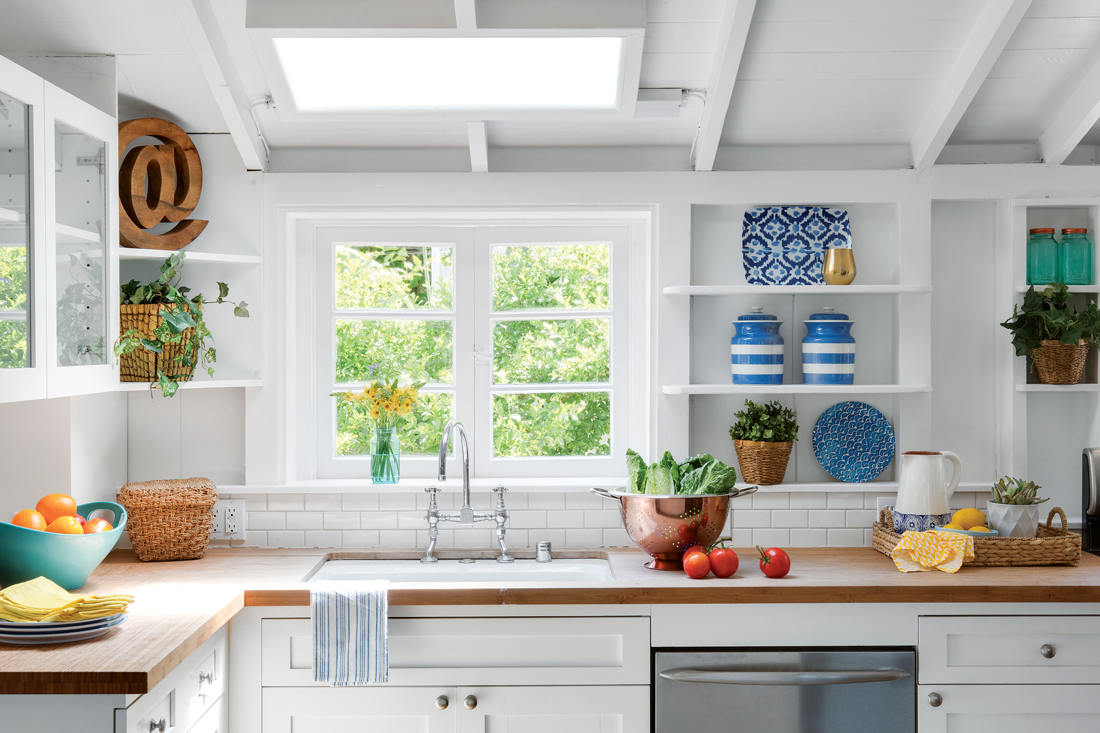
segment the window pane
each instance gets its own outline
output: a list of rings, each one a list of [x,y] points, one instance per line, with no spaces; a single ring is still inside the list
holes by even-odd
[[[0,368],[20,368],[30,366],[28,358],[26,318],[28,286],[27,257],[27,246],[30,239],[30,220],[34,217],[28,217],[30,194],[29,184],[31,179],[29,108],[18,100],[0,92],[0,173],[0,312]]]
[[[402,455],[437,455],[443,428],[453,416],[454,395],[450,393],[428,393],[421,391],[419,400],[413,410],[398,427]],[[360,403],[352,403],[337,399],[337,423],[336,456],[368,455],[370,451],[370,442],[374,424],[369,416],[367,407]]]
[[[450,310],[452,306],[452,248],[421,246],[356,246],[340,245],[335,248],[336,306],[337,310],[360,309],[435,309]]]
[[[452,322],[423,320],[338,320],[336,322],[336,383],[343,383],[376,380],[390,382],[394,380],[448,384],[453,380]]]
[[[25,320],[0,320],[0,368],[18,368],[27,366],[27,328]]]
[[[602,392],[580,393],[498,394],[493,397],[493,425],[494,455],[500,457],[570,456],[608,456],[610,449],[610,394]]]
[[[551,308],[584,309],[609,309],[609,282],[610,248],[609,244],[566,244],[561,245],[497,246],[492,250],[493,284],[493,309],[499,311]]]
[[[494,382],[499,383],[602,382],[609,381],[610,340],[609,336],[610,318],[594,319],[496,321],[494,328]]]

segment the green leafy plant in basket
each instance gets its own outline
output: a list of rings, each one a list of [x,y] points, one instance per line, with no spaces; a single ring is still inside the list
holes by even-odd
[[[792,409],[783,407],[779,402],[774,400],[764,405],[746,399],[744,410],[735,413],[738,422],[729,429],[730,438],[737,440],[772,442],[794,442],[798,440],[797,413]]]
[[[1091,347],[1100,346],[1100,311],[1095,303],[1088,303],[1084,310],[1080,312],[1067,302],[1070,295],[1064,282],[1045,286],[1042,291],[1036,291],[1032,285],[1025,295],[1022,309],[1015,305],[1012,317],[1000,325],[1012,332],[1012,341],[1017,356],[1033,356],[1034,351],[1040,348],[1043,341],[1055,341],[1067,345],[1076,345],[1082,340],[1087,341]]]
[[[179,345],[171,361],[174,367],[171,374],[166,374],[163,368],[157,368],[156,379],[150,387],[159,387],[165,397],[172,397],[178,389],[177,375],[182,371],[189,374],[194,367],[201,366],[213,377],[217,351],[212,345],[213,337],[204,320],[203,310],[206,305],[228,303],[234,306],[234,316],[248,318],[247,302],[228,301],[229,285],[218,281],[219,294],[215,300],[208,300],[200,293],[191,296],[189,287],[179,285],[185,258],[184,252],[175,252],[160,266],[160,276],[154,281],[144,284],[132,279],[121,287],[121,305],[161,305],[158,314],[160,321],[149,336],[133,328],[123,332],[114,346],[115,356],[125,356],[140,349],[161,355],[169,345]]]

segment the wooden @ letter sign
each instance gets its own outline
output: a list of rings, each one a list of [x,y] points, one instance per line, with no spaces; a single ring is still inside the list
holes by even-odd
[[[179,250],[195,239],[206,227],[208,221],[184,219],[196,208],[202,185],[202,173],[199,155],[187,134],[177,124],[157,118],[141,118],[119,124],[119,151],[124,151],[133,140],[145,136],[153,137],[165,144],[136,147],[125,156],[120,168],[120,243],[123,247],[164,250]],[[179,222],[172,229],[162,234],[146,231],[161,222]]]

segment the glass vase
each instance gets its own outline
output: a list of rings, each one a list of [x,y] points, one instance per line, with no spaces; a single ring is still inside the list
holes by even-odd
[[[379,484],[394,484],[400,480],[400,439],[395,428],[375,428],[371,440],[371,465],[372,483]]]

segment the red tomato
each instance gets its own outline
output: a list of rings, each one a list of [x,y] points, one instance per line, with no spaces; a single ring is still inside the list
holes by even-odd
[[[711,567],[711,562],[705,552],[700,551],[696,552],[690,552],[683,557],[683,566],[685,571],[688,576],[694,579],[701,579],[705,577],[710,573]]]
[[[732,577],[737,571],[739,564],[739,559],[734,550],[727,548],[717,548],[708,553],[712,571],[718,578],[725,578]]]
[[[761,547],[757,546],[757,548],[760,553],[760,569],[768,578],[781,578],[787,575],[791,566],[791,561],[789,556],[784,550],[777,548],[771,548],[765,551]]]

